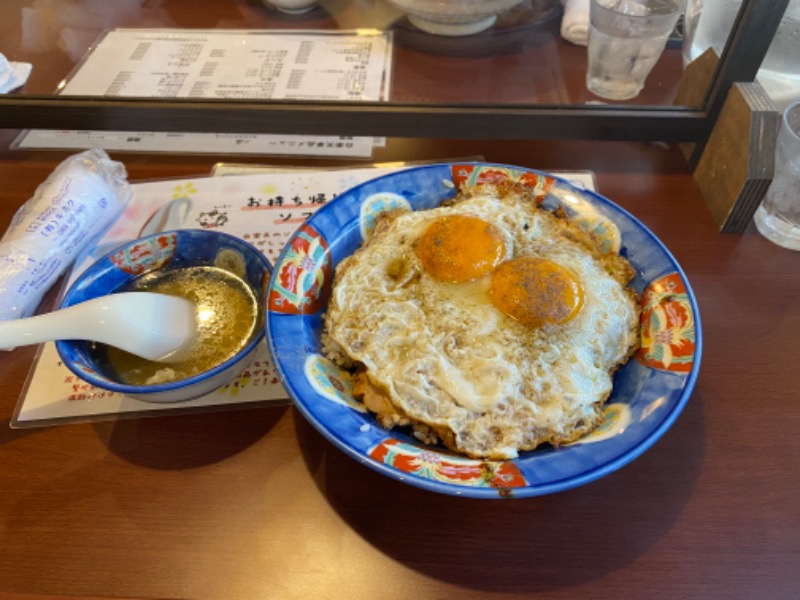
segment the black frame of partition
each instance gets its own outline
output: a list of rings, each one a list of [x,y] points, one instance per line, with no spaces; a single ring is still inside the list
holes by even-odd
[[[387,103],[295,102],[172,99],[168,100],[70,96],[18,95],[0,96],[0,129],[37,129],[243,133],[492,139],[562,139],[631,140],[704,143],[721,109],[730,86],[736,82],[753,81],[790,0],[744,0],[703,103],[698,107],[536,105],[507,107],[488,105],[443,105]]]

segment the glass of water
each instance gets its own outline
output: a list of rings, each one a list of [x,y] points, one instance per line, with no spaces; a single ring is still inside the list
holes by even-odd
[[[624,100],[636,97],[644,86],[645,80],[660,56],[683,8],[683,0],[591,0],[588,48],[587,87],[594,95],[613,100]]]
[[[800,100],[788,105],[784,112],[776,144],[774,177],[765,197],[755,214],[754,219],[759,232],[774,243],[793,250],[800,250]]]

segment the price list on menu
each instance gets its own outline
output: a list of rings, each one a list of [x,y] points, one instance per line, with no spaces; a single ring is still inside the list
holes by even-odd
[[[382,101],[388,98],[391,75],[391,33],[377,30],[340,31],[332,32],[239,30],[209,31],[118,29],[105,34],[59,91],[60,95],[111,96],[160,98],[189,98],[245,100]],[[213,151],[359,156],[372,154],[373,138],[340,138],[333,136],[287,136],[215,134],[149,133],[122,136],[90,131],[71,132],[38,130],[27,132],[16,142],[17,147],[69,147],[79,141],[111,150],[194,151],[210,143]],[[303,144],[277,144],[278,141],[295,141]]]
[[[388,33],[371,30],[362,32],[252,31],[231,30],[224,31],[140,30],[119,29],[107,33],[61,90],[61,95],[81,95],[243,99],[332,100],[378,101],[386,99],[391,44]]]

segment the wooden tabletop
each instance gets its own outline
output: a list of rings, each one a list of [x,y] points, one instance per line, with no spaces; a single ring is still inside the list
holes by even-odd
[[[489,160],[548,170],[589,169],[595,171],[599,191],[633,213],[663,241],[684,268],[699,302],[705,346],[700,375],[690,401],[671,429],[640,458],[600,480],[566,492],[531,499],[475,500],[435,494],[389,479],[356,462],[331,445],[290,406],[16,430],[7,427],[34,356],[34,348],[21,348],[0,357],[0,597],[29,598],[42,596],[241,599],[260,598],[390,599],[423,598],[682,598],[769,599],[796,598],[800,587],[800,343],[800,255],[768,243],[752,227],[742,235],[719,234],[678,149],[657,144],[632,143],[391,140],[376,153],[375,160],[429,160],[482,156]],[[67,153],[0,150],[0,228],[5,229],[14,211]],[[204,174],[221,158],[114,154],[127,165],[131,180]],[[0,139],[4,149],[15,132],[5,132]],[[295,159],[292,164],[323,164]]]

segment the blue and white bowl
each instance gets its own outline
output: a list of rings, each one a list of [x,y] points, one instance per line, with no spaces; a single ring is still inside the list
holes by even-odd
[[[683,271],[660,241],[634,217],[604,197],[547,174],[523,168],[479,163],[427,165],[379,177],[345,192],[321,208],[291,237],[272,274],[267,307],[268,346],[285,387],[298,409],[316,429],[347,454],[383,474],[412,485],[442,493],[482,498],[537,496],[579,486],[615,471],[644,452],[670,427],[687,402],[699,371],[702,341],[697,304]],[[608,251],[619,251],[637,270],[632,285],[642,299],[642,349],[615,374],[614,389],[605,408],[605,424],[577,442],[557,448],[547,446],[523,453],[516,460],[477,460],[457,455],[442,447],[425,446],[399,429],[385,430],[353,395],[350,376],[322,355],[320,333],[335,266],[360,246],[377,213],[400,205],[419,210],[435,207],[456,194],[458,185],[496,181],[502,178],[520,182],[534,189],[546,208],[562,207],[575,220],[601,238]]]
[[[271,265],[265,256],[254,246],[234,236],[213,230],[178,230],[151,235],[128,243],[112,251],[89,266],[70,287],[60,304],[60,309],[124,289],[138,276],[156,269],[186,266],[210,265],[226,268],[239,274],[260,299],[264,296],[271,272]],[[78,340],[62,340],[56,342],[56,349],[64,365],[76,375],[94,386],[149,402],[170,403],[185,401],[207,394],[229,383],[247,367],[259,345],[264,342],[265,330],[260,326],[253,339],[234,356],[214,368],[186,379],[162,384],[139,386],[120,383],[105,373],[90,350],[90,342]]]

